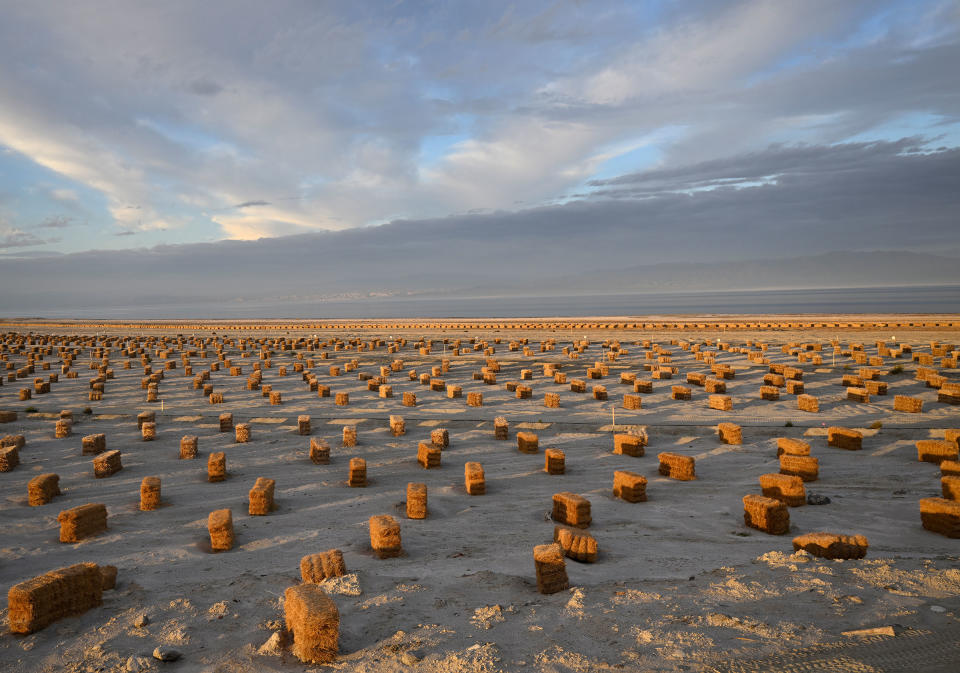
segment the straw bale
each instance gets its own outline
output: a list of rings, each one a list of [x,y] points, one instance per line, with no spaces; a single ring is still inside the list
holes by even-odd
[[[649,394],[653,392],[653,386],[652,381],[646,380],[635,380],[633,386],[633,393],[642,393]]]
[[[313,437],[310,441],[310,445],[309,454],[311,462],[315,464],[329,464],[330,448],[326,441],[322,439]]]
[[[282,405],[282,395],[280,391],[271,391],[270,393],[269,400],[271,405]]]
[[[32,399],[32,390],[28,388],[24,388],[19,390],[18,400],[22,401],[26,401]]]
[[[854,536],[819,532],[798,536],[793,539],[793,547],[795,551],[804,550],[816,557],[831,559],[860,559],[865,557],[869,545],[866,537],[861,535]]]
[[[0,411],[0,423],[6,423],[13,422],[17,420],[17,412],[13,411],[5,411]]]
[[[147,422],[142,425],[141,429],[142,441],[153,441],[156,437],[156,424],[152,422]]]
[[[592,391],[593,398],[600,401],[606,401],[608,397],[606,386],[598,385],[597,386],[593,386]]]
[[[839,427],[828,427],[828,446],[831,446],[847,450],[860,450],[862,447],[862,433],[856,430]]]
[[[807,394],[801,394],[797,396],[798,409],[802,411],[814,413],[819,412],[819,403],[817,397]]]
[[[408,518],[413,519],[423,519],[428,516],[427,497],[427,486],[423,483],[411,482],[407,484],[406,495],[406,513]]]
[[[222,404],[224,401],[224,397],[222,392],[210,392],[208,398],[210,404]],[[271,396],[271,404],[273,402]]]
[[[0,447],[0,472],[9,472],[16,468],[19,464],[19,452],[16,446],[11,445]]]
[[[695,473],[695,460],[693,457],[667,452],[662,452],[658,454],[659,467],[658,469],[660,474],[678,480],[692,480],[696,478]]]
[[[769,534],[778,535],[786,534],[789,530],[789,513],[786,505],[779,500],[759,495],[750,494],[743,497],[744,513],[744,523],[749,527],[757,529]]]
[[[93,459],[94,475],[97,478],[104,478],[112,475],[122,469],[121,458],[121,454],[119,450],[113,450],[102,453]]]
[[[563,450],[550,448],[545,450],[545,470],[548,474],[555,475],[560,475],[565,473],[565,455]]]
[[[641,502],[645,502],[647,498],[645,490],[647,485],[647,479],[643,476],[637,473],[628,471],[614,471],[613,496],[632,503]]]
[[[252,432],[252,426],[248,423],[238,423],[235,427],[235,441],[238,443],[246,443],[250,441]]]
[[[443,379],[431,378],[430,383],[430,390],[438,392],[444,392],[446,387],[446,383]]]
[[[536,545],[533,550],[537,585],[538,591],[542,594],[551,594],[568,589],[569,585],[564,559],[564,551],[560,544]]]
[[[692,393],[691,389],[685,386],[677,385],[671,386],[671,398],[675,400],[690,400],[692,397]]]
[[[777,439],[777,457],[786,454],[797,456],[810,456],[810,444],[802,440],[782,437]]]
[[[589,534],[581,530],[573,529],[558,525],[554,527],[554,542],[560,545],[567,557],[580,562],[593,563],[597,561],[598,551],[597,541]]]
[[[869,393],[866,388],[858,387],[848,387],[846,391],[847,400],[863,403],[869,403]]]
[[[161,481],[159,477],[148,476],[143,478],[140,488],[140,510],[145,511],[151,511],[157,509],[161,503]]]
[[[308,555],[301,558],[300,567],[302,582],[306,584],[318,584],[326,579],[345,575],[347,571],[342,552],[336,548],[327,551]]]
[[[0,447],[7,447],[11,446],[16,448],[18,450],[22,449],[26,444],[25,436],[21,434],[15,435],[6,435],[0,438]]]
[[[254,485],[249,492],[249,506],[248,513],[252,516],[260,516],[269,514],[275,507],[274,502],[275,480],[263,477],[258,477]]]
[[[36,476],[28,482],[28,502],[30,506],[40,506],[50,503],[55,496],[60,495],[59,484],[59,476],[54,473],[47,473]]]
[[[347,406],[349,403],[349,394],[345,392],[337,392],[335,395],[335,404],[339,406]]]
[[[804,384],[802,381],[790,380],[786,380],[786,393],[794,395],[800,395],[804,393]]]
[[[672,379],[672,368],[656,368],[651,371],[651,378],[658,380],[667,380]]]
[[[481,463],[477,462],[467,462],[464,467],[465,481],[465,489],[469,495],[482,495],[486,493],[485,484],[485,474]]]
[[[441,449],[429,444],[422,442],[418,443],[417,459],[418,463],[425,469],[437,468],[441,467]]]
[[[763,495],[783,502],[789,507],[798,507],[806,504],[806,494],[803,480],[798,476],[779,473],[760,474],[759,481]]]
[[[561,492],[553,495],[552,500],[553,505],[552,518],[557,522],[579,528],[587,528],[591,522],[591,502],[585,498],[571,492]]]
[[[208,482],[217,482],[224,481],[227,475],[226,468],[226,460],[224,452],[212,452],[208,458]]]
[[[926,498],[919,501],[921,520],[923,528],[950,538],[960,538],[960,502],[941,498]]]
[[[99,568],[101,583],[101,589],[104,591],[115,589],[118,570],[116,566],[110,565],[101,565]]]
[[[340,616],[335,604],[317,584],[307,583],[287,588],[284,597],[285,621],[287,630],[293,635],[292,653],[303,663],[329,663],[335,660],[338,652]]]
[[[55,422],[55,438],[64,438],[69,437],[72,433],[72,424],[70,420],[62,419]]]
[[[233,417],[232,413],[228,412],[224,412],[219,415],[219,432],[228,432],[234,429]]]
[[[706,381],[706,375],[702,373],[696,372],[688,372],[686,379],[687,383],[700,386],[704,386]]]
[[[864,383],[864,387],[868,394],[882,396],[887,395],[888,389],[888,384],[882,381],[866,380]]]
[[[107,529],[107,512],[105,504],[95,503],[90,503],[61,511],[57,517],[60,524],[60,543],[73,543],[98,534]]]
[[[370,544],[378,558],[383,559],[400,556],[403,552],[400,526],[392,516],[386,515],[376,515],[369,518]]]
[[[62,618],[81,614],[102,604],[102,581],[99,567],[93,563],[81,563],[55,570],[14,585],[8,592],[8,618],[11,632],[19,634],[28,634],[36,632]]]
[[[468,406],[477,407],[483,406],[483,397],[482,393],[478,392],[469,392],[467,395],[467,402]]]
[[[220,509],[210,513],[208,517],[208,531],[212,550],[216,552],[225,551],[229,551],[233,546],[235,541],[232,514],[231,509]]]
[[[949,428],[945,430],[945,440],[948,441],[960,444],[960,429],[949,429]]]
[[[357,446],[358,441],[358,433],[356,425],[345,425],[342,430],[342,446],[346,448]]]
[[[728,395],[712,394],[708,398],[708,406],[712,409],[724,411],[731,411],[733,408],[732,398]]]
[[[717,431],[720,442],[724,444],[737,445],[742,444],[742,430],[740,426],[733,423],[726,422],[718,424]]]
[[[586,382],[582,380],[575,379],[570,382],[570,390],[573,392],[582,393],[586,393]]]
[[[960,476],[941,476],[941,485],[942,495],[944,499],[956,501],[960,500]]]
[[[436,428],[431,431],[431,442],[433,446],[442,450],[449,447],[449,431],[444,428]]]
[[[447,397],[450,399],[454,399],[462,397],[462,390],[461,386],[452,384],[448,384],[446,388]],[[481,398],[482,400],[482,393]]]
[[[532,454],[537,453],[539,449],[538,444],[538,436],[534,433],[522,431],[517,433],[518,450],[522,453]]]
[[[180,441],[179,456],[180,459],[195,459],[198,455],[198,437],[193,435],[187,435],[182,437]]]
[[[923,400],[920,398],[912,397],[901,395],[896,395],[894,398],[894,410],[909,413],[922,413]]]
[[[405,434],[405,421],[403,417],[398,415],[391,415],[389,418],[389,427],[393,436],[401,436]]]
[[[771,401],[775,401],[779,400],[780,396],[778,387],[771,385],[763,385],[760,390],[761,399]]]
[[[715,379],[707,379],[704,384],[705,392],[712,394],[724,394],[726,391],[726,383],[723,381]]]
[[[847,374],[842,377],[841,385],[845,387],[859,387],[863,385],[863,379],[858,375]]]
[[[940,462],[941,475],[945,476],[960,476],[960,462],[953,460],[944,460]]]
[[[918,460],[922,462],[927,462],[938,464],[945,460],[951,460],[956,461],[958,458],[958,448],[956,443],[944,440],[934,440],[929,439],[915,441],[918,453]]]
[[[302,436],[306,436],[311,434],[311,419],[309,415],[298,415],[298,434]]]
[[[614,433],[614,454],[626,455],[634,457],[640,457],[644,455],[644,448],[647,442],[646,434],[622,433]]]
[[[366,463],[363,458],[355,457],[350,459],[349,466],[348,485],[351,487],[367,487],[367,472]]]

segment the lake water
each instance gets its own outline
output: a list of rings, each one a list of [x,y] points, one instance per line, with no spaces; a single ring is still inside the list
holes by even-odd
[[[210,304],[184,303],[123,307],[74,307],[34,314],[47,318],[162,319],[328,319],[521,317],[622,315],[627,316],[692,314],[837,313],[960,313],[960,286],[918,286],[914,287],[892,287],[668,293],[496,298],[382,298],[321,302],[299,302],[255,301]]]

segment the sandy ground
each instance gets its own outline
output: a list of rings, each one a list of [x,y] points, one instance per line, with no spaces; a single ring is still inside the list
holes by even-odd
[[[20,467],[0,475],[0,586],[7,587],[46,571],[86,560],[119,567],[118,588],[105,594],[103,606],[29,636],[0,635],[0,671],[281,671],[314,670],[283,650],[257,652],[283,625],[282,592],[298,581],[301,556],[338,547],[350,574],[325,585],[341,612],[340,657],[329,668],[362,671],[431,671],[780,670],[812,660],[822,666],[795,670],[956,670],[960,632],[960,543],[922,529],[917,500],[940,495],[939,467],[918,461],[914,442],[960,426],[960,408],[936,403],[936,391],[913,379],[916,364],[907,357],[886,360],[883,372],[901,363],[904,373],[883,375],[890,392],[865,404],[847,401],[840,379],[860,367],[826,346],[823,365],[802,364],[779,348],[787,340],[821,341],[829,335],[724,334],[733,346],[754,338],[768,342],[770,361],[803,368],[806,392],[820,397],[820,413],[799,412],[792,394],[772,403],[758,397],[766,367],[740,353],[719,352],[716,361],[734,366],[737,378],[727,382],[734,412],[710,410],[704,390],[692,385],[692,401],[670,400],[671,385],[685,385],[686,372],[711,372],[670,338],[697,342],[695,335],[657,335],[680,373],[671,380],[657,381],[638,412],[622,409],[621,371],[648,379],[646,349],[621,336],[629,354],[609,363],[610,374],[587,384],[606,385],[610,399],[603,403],[543,376],[543,363],[557,363],[569,379],[582,378],[603,351],[597,340],[576,360],[559,352],[570,341],[558,335],[555,351],[530,355],[508,351],[507,342],[527,335],[509,332],[495,348],[501,367],[495,386],[471,378],[486,362],[479,351],[453,357],[444,381],[463,386],[463,399],[452,399],[408,379],[406,371],[429,372],[445,355],[440,343],[425,357],[409,342],[399,353],[338,351],[312,369],[332,396],[320,399],[293,370],[294,352],[277,350],[262,380],[284,396],[278,407],[244,385],[258,351],[225,351],[244,376],[212,371],[210,381],[226,399],[213,406],[194,388],[179,359],[160,385],[162,404],[146,402],[138,358],[128,371],[117,348],[109,356],[115,373],[101,402],[88,402],[89,359],[74,361],[81,378],[54,382],[51,392],[20,403],[16,390],[30,386],[33,376],[0,386],[0,408],[18,411],[18,420],[0,426],[0,434],[25,434]],[[791,533],[773,537],[743,525],[741,497],[759,491],[758,475],[777,471],[776,437],[804,437],[820,461],[820,476],[806,491],[830,497],[830,505],[791,508]],[[595,565],[566,561],[571,589],[545,597],[536,591],[532,547],[552,540],[551,495],[564,490],[588,497],[601,556]],[[792,552],[791,537],[814,530],[867,535],[871,549],[862,561],[827,561]],[[76,544],[58,543],[58,512],[89,501],[107,504],[109,532]],[[367,520],[373,514],[392,514],[401,524],[405,556],[379,561],[370,549]],[[80,455],[81,436],[101,432],[122,455],[124,470],[106,479],[94,479],[90,456]],[[382,399],[352,372],[333,378],[327,368],[355,359],[367,374],[400,357],[405,367],[390,377],[394,398]],[[231,552],[210,553],[206,516],[219,507],[232,509],[238,542]],[[611,497],[612,473],[622,468],[648,477],[648,502],[632,504]],[[683,483],[658,476],[656,453],[668,450],[696,457],[697,480]],[[247,493],[259,475],[277,480],[277,510],[266,517],[247,516]],[[439,426],[451,433],[439,470],[423,470],[416,462],[416,446]],[[62,495],[46,506],[28,507],[25,484],[43,471],[59,473]],[[644,457],[614,455],[612,433],[644,425],[651,439]],[[308,458],[309,438],[296,433],[297,415],[310,414],[314,435],[332,445],[330,465],[313,465]],[[404,517],[405,487],[412,481],[428,484],[430,516],[423,521]],[[862,452],[827,447],[826,426],[860,428],[865,434]],[[161,477],[164,505],[155,512],[139,511],[139,485],[144,476]],[[487,495],[469,497],[463,488],[463,463],[480,460],[486,472]],[[217,429],[222,410],[253,426],[252,440],[244,445]],[[349,488],[346,467],[352,455],[368,460],[368,488]],[[226,451],[229,479],[207,483],[206,458],[212,451]],[[721,445],[714,429],[721,420],[743,425],[743,445]],[[532,369],[533,399],[518,400],[503,384],[520,380],[520,369]],[[908,334],[915,352],[930,352],[929,339],[957,343],[960,333]],[[73,436],[55,440],[52,427],[61,408],[74,411]],[[155,410],[159,436],[142,442],[135,414]],[[543,472],[544,447],[566,453],[565,475]],[[842,636],[842,631],[894,625],[896,635],[864,640]],[[923,414],[893,412],[896,393],[924,398]],[[516,431],[537,432],[541,451],[532,456],[516,451]],[[179,439],[186,434],[199,435],[199,460],[178,460]],[[176,663],[155,662],[149,653],[163,643],[184,654]],[[359,446],[340,448],[341,428],[356,424]],[[406,435],[391,437],[387,422],[392,413],[406,418]],[[495,416],[510,420],[509,441],[493,439]],[[190,358],[196,374],[216,359],[212,348],[207,359]],[[560,409],[545,408],[544,392],[560,393]],[[483,392],[483,408],[465,405],[470,391]],[[401,406],[402,392],[416,392],[416,408]],[[349,407],[334,406],[334,392],[349,392]],[[873,355],[871,335],[840,336],[866,344]],[[545,334],[530,333],[534,352]],[[49,372],[59,372],[59,360],[51,354]],[[26,356],[7,354],[19,368]],[[958,370],[939,370],[956,382]],[[148,625],[133,625],[145,613]]]

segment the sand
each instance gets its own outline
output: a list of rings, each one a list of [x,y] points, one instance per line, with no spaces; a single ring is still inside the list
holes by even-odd
[[[802,413],[782,387],[779,402],[759,399],[767,367],[716,347],[717,331],[496,329],[468,327],[317,331],[318,337],[385,341],[375,350],[329,349],[329,360],[303,348],[275,351],[262,379],[283,395],[276,407],[245,383],[260,350],[226,347],[225,354],[245,375],[231,377],[227,366],[209,376],[225,403],[211,405],[185,374],[177,350],[159,388],[161,402],[147,403],[138,356],[128,371],[116,347],[109,354],[115,378],[107,381],[103,401],[88,402],[89,350],[73,363],[79,379],[60,377],[48,393],[20,402],[16,391],[61,368],[55,351],[44,359],[52,368],[0,386],[0,409],[18,411],[17,421],[0,425],[0,435],[24,434],[19,467],[0,476],[0,588],[84,560],[119,567],[117,589],[105,592],[102,606],[28,636],[0,635],[0,669],[15,671],[123,671],[145,666],[182,671],[309,671],[271,637],[283,630],[283,591],[298,581],[301,556],[334,548],[342,550],[349,574],[323,583],[341,613],[340,655],[331,668],[354,671],[437,671],[778,670],[777,656],[835,661],[831,670],[857,670],[850,661],[887,670],[954,670],[960,638],[960,545],[921,528],[917,500],[940,495],[939,468],[917,460],[915,443],[960,426],[960,408],[937,402],[937,391],[914,379],[917,364],[908,356],[883,359],[889,393],[865,404],[848,401],[840,378],[861,368],[846,356],[833,357],[830,339],[863,344],[872,356],[876,339],[891,339],[882,329],[739,330],[718,335],[736,348],[751,340],[767,342],[769,361],[802,368],[805,392],[820,398],[820,413]],[[743,526],[741,496],[760,492],[758,476],[778,470],[776,440],[780,437],[803,438],[820,461],[820,480],[806,483],[806,492],[828,496],[831,504],[790,508],[791,533],[774,537]],[[566,559],[571,589],[547,596],[537,594],[531,548],[552,541],[551,496],[569,490],[589,499],[599,558],[593,565]],[[671,400],[671,386],[712,368],[670,340],[701,343],[713,340],[705,349],[737,371],[727,385],[734,411],[712,410],[705,389],[693,385],[691,401]],[[865,535],[871,545],[864,560],[827,561],[791,551],[793,536],[818,531]],[[623,371],[649,380],[644,339],[662,345],[679,371],[671,380],[655,381],[640,410],[622,409]],[[59,544],[56,514],[89,501],[108,505],[108,532],[76,544]],[[606,403],[543,375],[543,363],[555,363],[573,380],[602,359],[609,367]],[[368,518],[388,513],[401,524],[404,556],[380,560],[369,547]],[[124,469],[109,478],[94,479],[91,456],[81,455],[81,437],[105,432],[108,448],[122,451]],[[235,549],[212,554],[206,527],[208,513],[225,507],[234,512]],[[695,457],[697,479],[683,483],[658,475],[656,454],[666,451]],[[611,494],[615,470],[633,471],[648,478],[647,502],[627,503]],[[960,343],[960,329],[901,328],[896,339],[929,354],[931,341]],[[464,397],[452,399],[408,378],[407,371],[428,372],[445,358],[452,364],[443,381],[463,387]],[[417,463],[417,445],[439,426],[450,431],[440,469],[423,470]],[[276,480],[275,509],[264,517],[247,515],[248,492],[259,476]],[[61,494],[39,508],[27,505],[27,482],[47,471],[59,474]],[[613,434],[643,426],[650,437],[643,458],[613,454]],[[309,358],[320,384],[350,395],[349,407],[316,396],[292,366]],[[428,518],[414,521],[405,517],[406,484],[425,482],[431,495]],[[827,426],[858,428],[865,434],[861,452],[827,447]],[[472,378],[487,362],[466,340],[486,339],[501,367],[495,386]],[[309,461],[309,438],[298,434],[297,416],[310,414],[312,435],[331,446],[329,465]],[[217,327],[217,336],[311,338],[313,330],[262,326],[248,334]],[[405,364],[388,378],[394,397],[381,399],[357,374],[375,375],[397,358]],[[145,475],[162,479],[162,504],[154,511],[139,510],[139,486]],[[473,498],[463,490],[463,463],[483,463],[488,492]],[[779,347],[790,342],[823,343],[823,365],[802,363]],[[132,329],[80,324],[32,329],[58,334],[134,334]],[[248,444],[219,431],[218,415],[226,410],[253,429]],[[207,483],[205,458],[214,450],[227,453],[227,481]],[[143,443],[135,417],[143,410],[156,411],[157,439]],[[715,425],[727,420],[743,427],[742,445],[720,444]],[[347,486],[349,458],[367,460],[368,487]],[[436,341],[430,355],[420,355],[416,337],[463,339],[463,355]],[[520,380],[520,369],[532,369],[532,399],[518,399],[504,384]],[[536,432],[541,452],[527,456],[516,451],[516,431]],[[544,472],[542,449],[564,451],[565,475]],[[897,394],[923,398],[923,414],[893,412]],[[73,434],[56,440],[53,426],[61,409],[73,410]],[[199,458],[179,460],[179,441],[185,435],[199,436]],[[142,327],[136,334],[212,335],[191,325],[174,329]],[[172,665],[149,658],[156,645],[174,646],[184,657]],[[629,354],[606,362],[603,339],[618,339]],[[493,419],[501,415],[510,421],[510,442],[495,440]],[[587,336],[592,343],[576,360],[560,349]],[[343,425],[357,425],[358,446],[341,448]],[[894,635],[844,636],[845,631],[890,626]],[[209,347],[206,359],[190,357],[194,374],[209,368],[217,354]],[[403,415],[407,434],[392,436],[389,415]],[[937,357],[935,368],[951,382],[960,378]],[[483,407],[466,406],[467,392],[483,392]],[[560,408],[544,407],[544,392],[559,393]],[[417,407],[402,407],[402,392],[416,392]],[[409,342],[390,354],[385,344],[402,335]],[[539,353],[541,339],[556,338],[555,350]],[[507,344],[526,337],[531,356]],[[5,353],[20,368],[26,355]],[[150,347],[154,372],[163,366]],[[626,323],[614,317],[596,324]]]

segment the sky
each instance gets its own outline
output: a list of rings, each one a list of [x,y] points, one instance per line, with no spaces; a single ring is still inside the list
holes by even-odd
[[[120,0],[0,2],[0,283],[17,284],[13,269],[50,270],[68,256],[75,267],[113,265],[123,251],[166,259],[175,271],[203,256],[227,255],[239,241],[260,242],[250,255],[312,252],[316,265],[332,255],[357,273],[395,256],[462,258],[460,270],[509,248],[589,268],[675,261],[727,261],[835,251],[903,250],[960,255],[960,2],[937,0],[824,0],[501,2],[226,1],[133,3]]]

